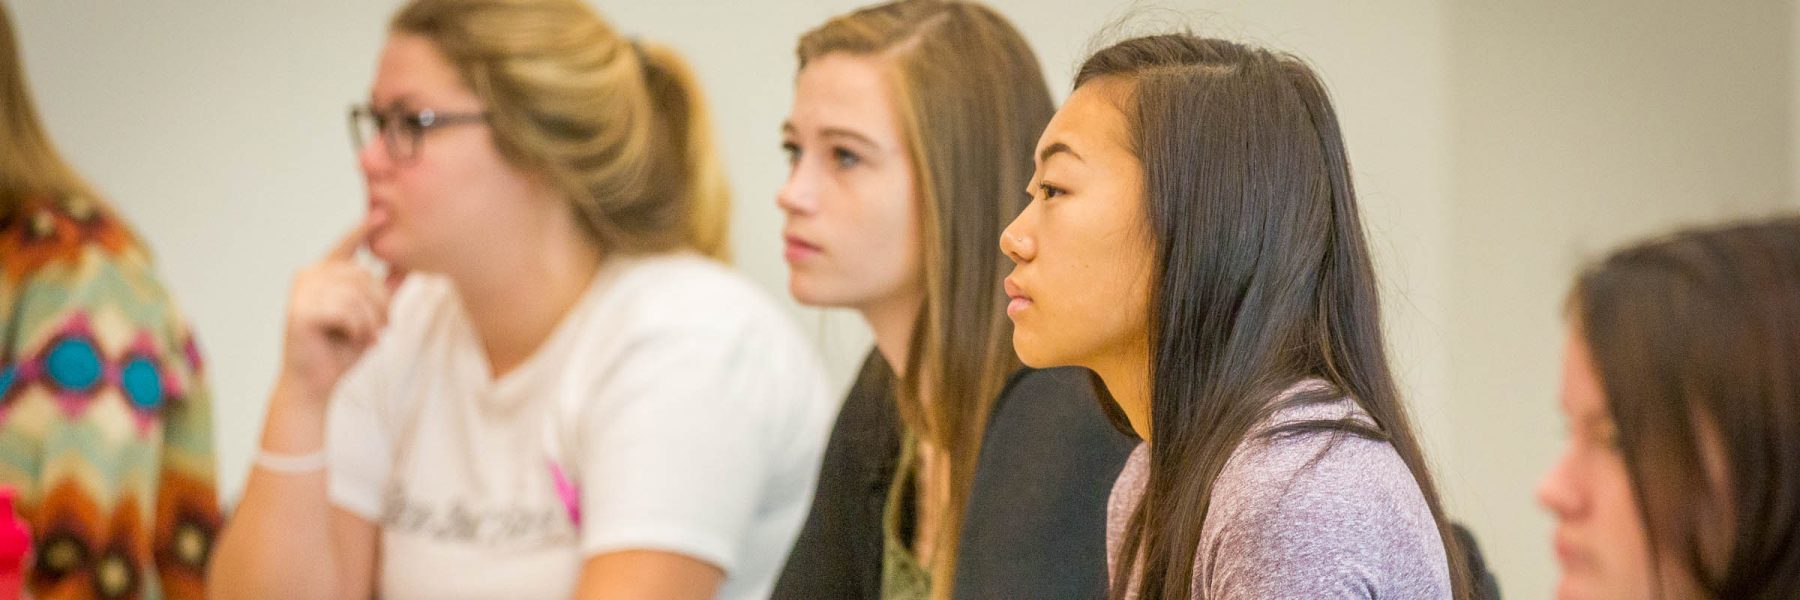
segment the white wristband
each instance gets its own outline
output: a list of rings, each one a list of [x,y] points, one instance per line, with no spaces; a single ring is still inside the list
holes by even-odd
[[[300,455],[276,453],[260,449],[254,460],[256,466],[269,471],[285,473],[309,473],[324,470],[328,464],[328,459],[326,451],[322,449],[312,453]]]

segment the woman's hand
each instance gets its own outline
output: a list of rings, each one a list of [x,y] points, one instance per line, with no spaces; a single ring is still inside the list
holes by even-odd
[[[356,251],[364,242],[370,226],[366,220],[350,231],[319,261],[302,269],[296,274],[291,288],[287,313],[281,381],[315,402],[325,402],[341,378],[376,341],[387,322],[391,288],[354,261]]]

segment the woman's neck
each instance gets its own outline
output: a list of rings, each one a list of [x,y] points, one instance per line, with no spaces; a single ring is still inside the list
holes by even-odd
[[[917,477],[913,501],[917,507],[914,538],[909,543],[917,560],[922,564],[929,564],[935,556],[940,538],[938,529],[949,506],[950,459],[925,433],[915,439]],[[920,291],[902,294],[857,308],[873,331],[877,348],[899,379],[906,377],[916,327],[924,302],[924,294]],[[917,381],[914,388],[920,398],[929,397],[930,381]],[[930,428],[931,412],[921,410]]]
[[[905,293],[856,308],[863,317],[873,332],[877,349],[898,377],[905,378],[916,324],[924,303],[923,292]]]
[[[572,223],[549,234],[516,243],[489,244],[479,264],[450,274],[486,356],[491,375],[497,379],[523,363],[547,340],[568,313],[580,300],[590,285],[602,261],[601,251],[581,233],[575,230]]]
[[[1128,350],[1111,354],[1095,361],[1090,367],[1099,375],[1113,399],[1125,415],[1134,432],[1146,443],[1151,443],[1151,423],[1150,416],[1151,400],[1149,354],[1146,342]]]

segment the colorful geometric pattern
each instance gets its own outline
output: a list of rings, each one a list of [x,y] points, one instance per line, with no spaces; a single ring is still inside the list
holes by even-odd
[[[28,203],[10,215],[0,215],[0,484],[18,490],[20,513],[31,526],[35,545],[26,586],[35,598],[203,598],[205,566],[221,523],[215,488],[210,396],[203,380],[199,351],[190,329],[155,278],[146,253],[120,221],[98,202],[76,198]]]

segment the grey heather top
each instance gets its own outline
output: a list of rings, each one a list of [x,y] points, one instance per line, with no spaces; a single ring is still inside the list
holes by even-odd
[[[1442,540],[1419,486],[1400,456],[1388,443],[1335,432],[1306,432],[1270,438],[1251,435],[1237,447],[1215,484],[1196,559],[1193,597],[1210,600],[1302,598],[1368,599],[1379,598],[1435,599],[1452,597],[1448,568]],[[1142,444],[1133,451],[1114,486],[1108,506],[1108,572],[1116,572],[1125,525],[1143,496],[1148,474],[1148,447]],[[1361,408],[1346,398],[1333,403],[1308,405],[1282,410],[1254,429],[1258,431],[1299,420],[1354,417],[1369,420]],[[1312,382],[1297,385],[1281,396],[1291,394]],[[1129,598],[1137,597],[1135,580]]]

